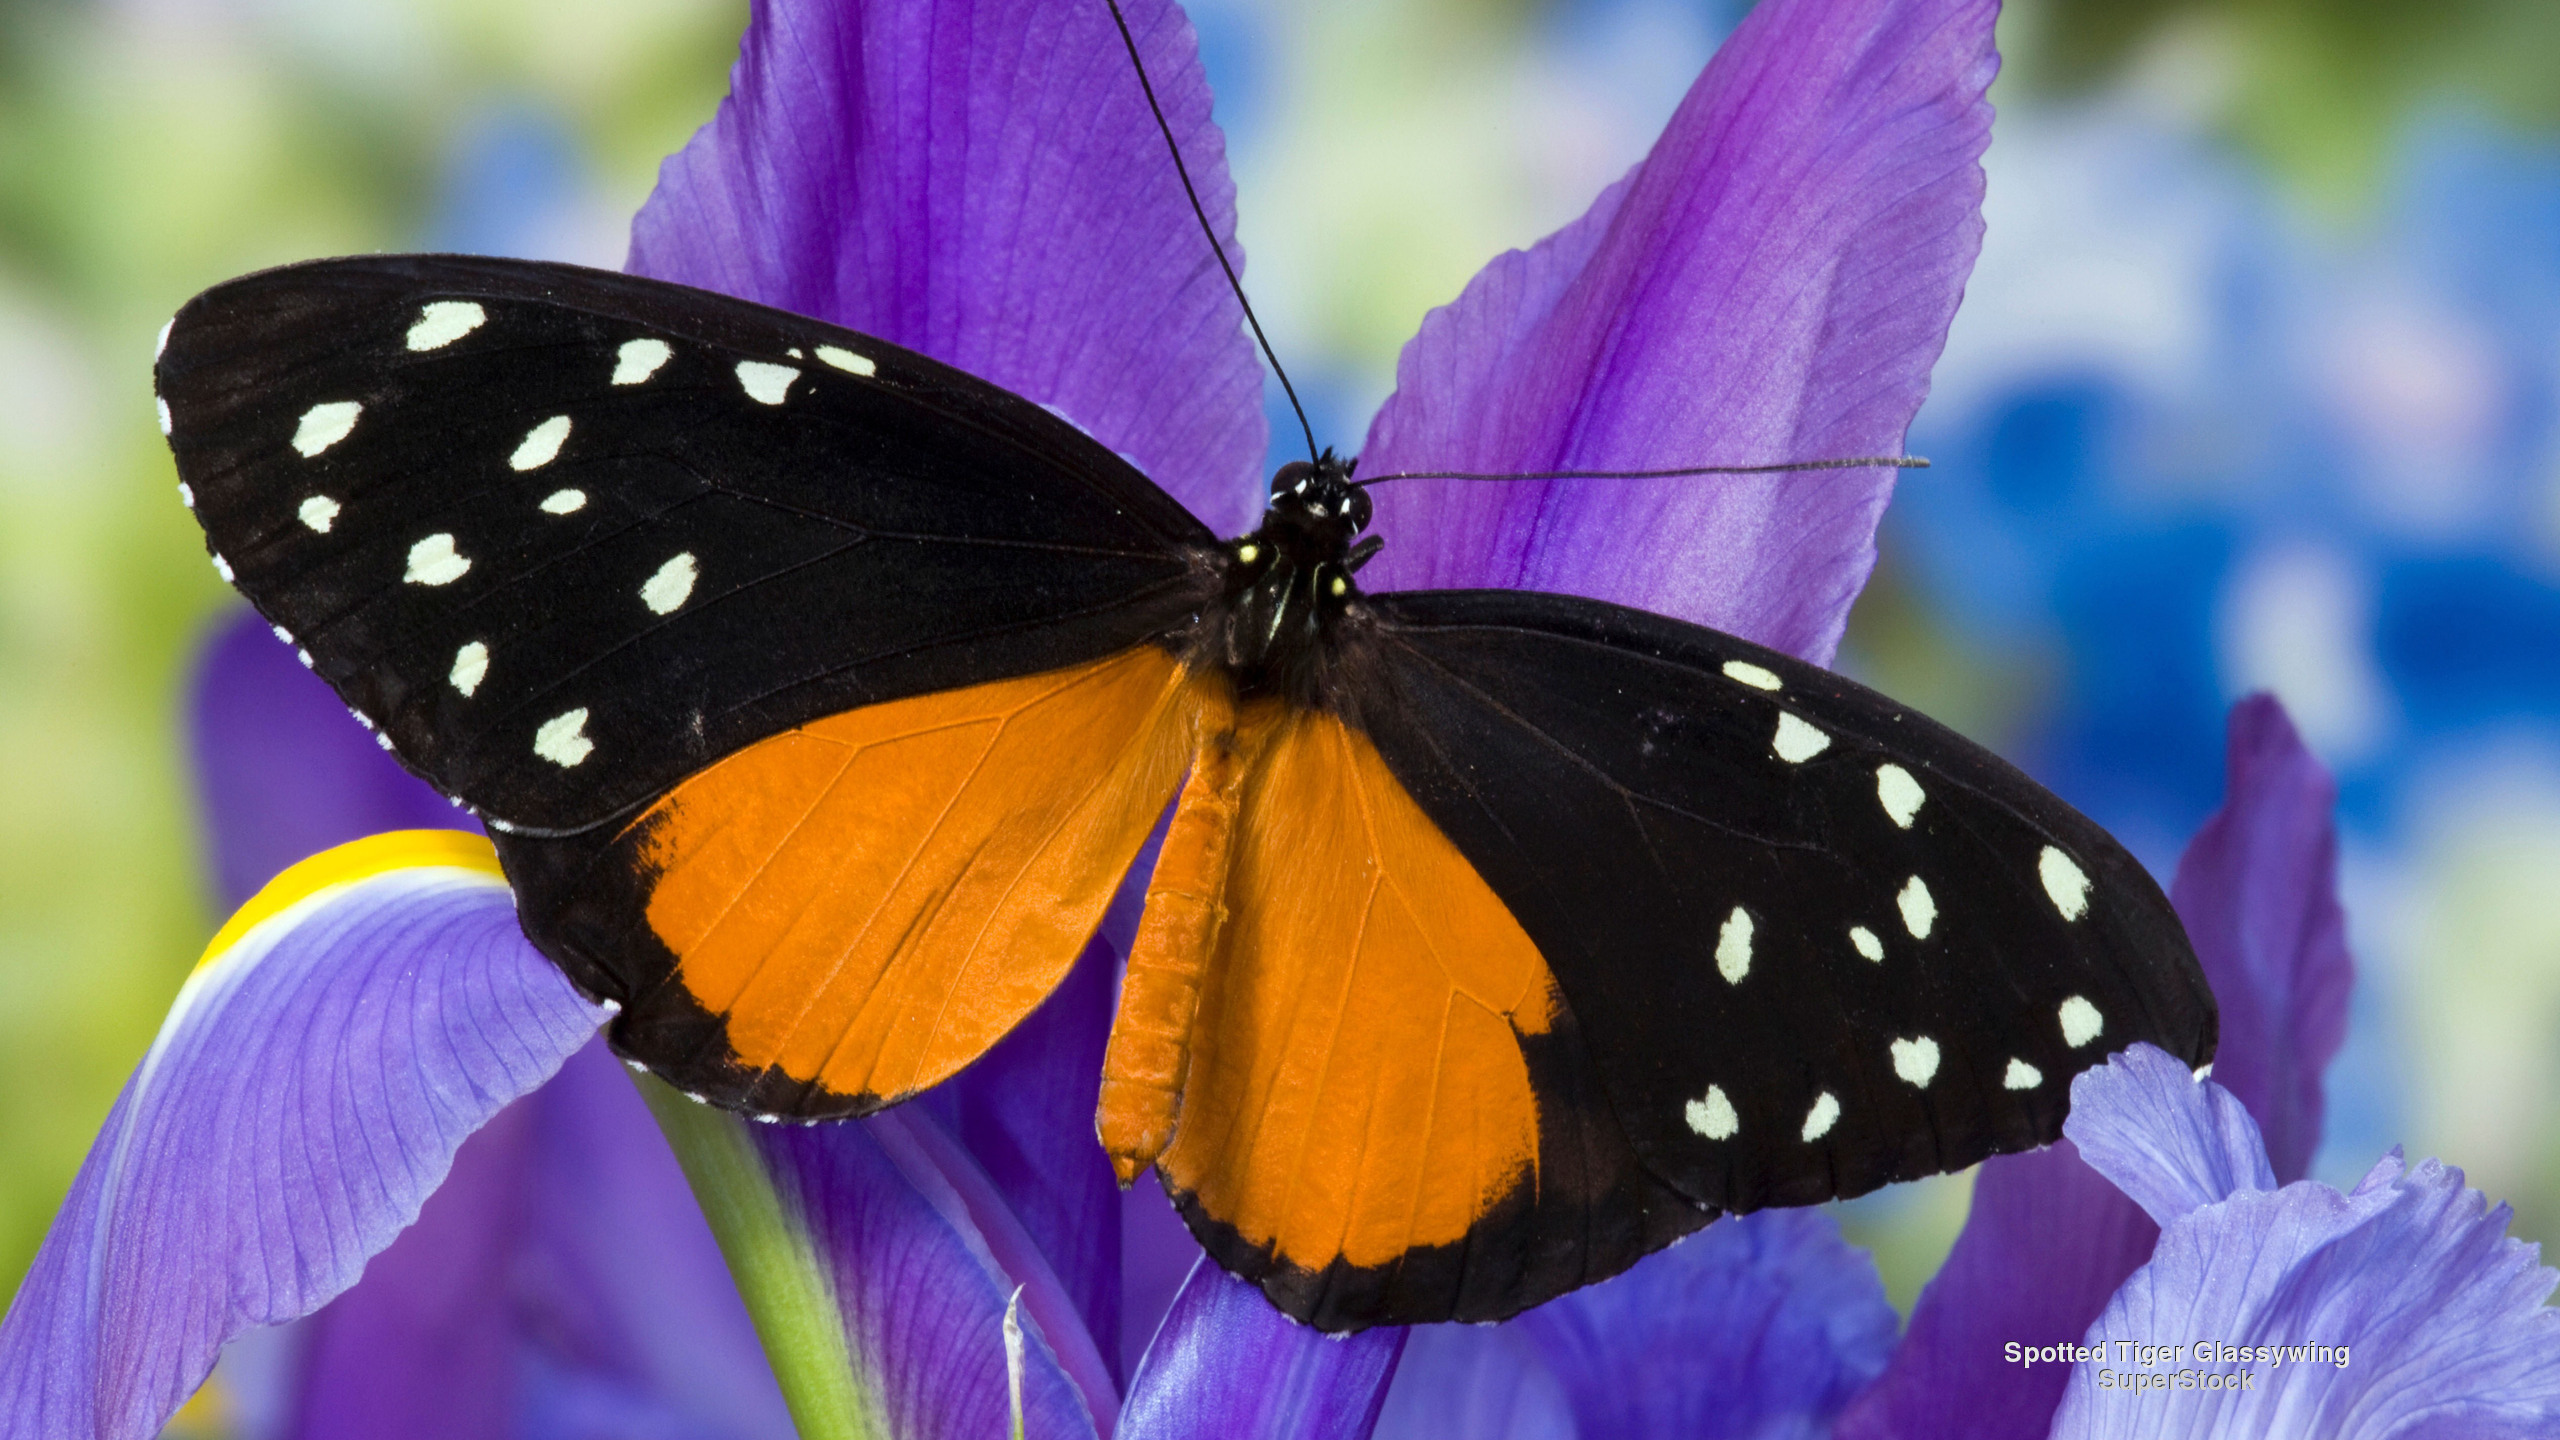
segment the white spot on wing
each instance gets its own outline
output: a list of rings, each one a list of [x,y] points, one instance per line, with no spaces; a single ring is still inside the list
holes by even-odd
[[[1925,940],[1931,932],[1937,913],[1933,897],[1920,877],[1913,875],[1897,897],[1897,903],[1908,931],[1916,939]]]
[[[666,561],[641,588],[640,596],[649,609],[659,615],[671,614],[686,602],[697,579],[696,559],[689,551]]]
[[[217,552],[210,555],[211,564],[221,579],[227,583],[231,582],[234,577],[233,569],[225,558]]]
[[[590,711],[582,706],[546,721],[537,731],[533,748],[537,755],[565,768],[576,766],[592,753],[594,745],[582,732]]]
[[[315,494],[305,499],[298,508],[298,519],[313,533],[328,533],[341,508],[340,504],[329,496]]]
[[[1818,1140],[1831,1131],[1841,1112],[1839,1101],[1831,1092],[1825,1091],[1819,1094],[1809,1110],[1801,1130],[1801,1137],[1807,1144]]]
[[[1886,953],[1879,937],[1864,926],[1852,926],[1848,932],[1853,946],[1861,956],[1872,962],[1882,962]]]
[[[1898,765],[1887,763],[1877,769],[1878,800],[1897,827],[1908,829],[1925,802],[1925,792],[1909,772]]]
[[[2069,856],[2056,847],[2046,845],[2039,856],[2039,874],[2046,892],[2065,921],[2076,921],[2086,913],[2089,882],[2085,874]]]
[[[195,499],[191,486],[186,482],[182,481],[176,486],[183,505],[190,510],[194,509]]]
[[[1828,748],[1831,738],[1790,712],[1781,711],[1772,744],[1776,756],[1790,763],[1802,763]]]
[[[2058,1017],[2063,1035],[2068,1045],[2078,1049],[2096,1039],[2103,1031],[2103,1016],[2086,997],[2074,995],[2064,1000],[2058,1008]]]
[[[829,346],[818,346],[815,352],[818,359],[836,369],[867,378],[876,374],[876,364],[867,357],[839,347]]]
[[[473,641],[465,644],[458,649],[449,677],[450,682],[454,689],[466,698],[472,696],[487,673],[489,661],[489,652],[485,642]]]
[[[2009,1061],[2003,1081],[2004,1088],[2014,1091],[2033,1089],[2041,1084],[2043,1077],[2038,1069],[2021,1059],[2013,1058]]]
[[[1729,1138],[1738,1131],[1738,1116],[1725,1093],[1718,1086],[1710,1086],[1702,1099],[1688,1102],[1685,1107],[1685,1118],[1690,1128],[1705,1139],[1718,1140]]]
[[[1723,923],[1719,933],[1715,959],[1720,974],[1731,984],[1739,984],[1748,973],[1752,957],[1751,944],[1754,924],[1746,910],[1737,905]]]
[[[155,396],[155,406],[160,430],[164,437],[171,436],[173,429],[173,421],[169,405],[165,399]]]
[[[782,405],[790,386],[800,373],[796,368],[760,361],[742,361],[736,367],[737,377],[748,395],[759,402],[768,405]]]
[[[437,301],[426,304],[406,335],[407,348],[414,352],[431,351],[452,343],[480,327],[486,320],[485,310],[478,303],[467,301]]]
[[[460,578],[471,569],[471,561],[456,552],[453,535],[440,531],[415,543],[409,553],[404,578],[411,583],[440,587]]]
[[[1746,685],[1769,692],[1777,692],[1783,687],[1779,676],[1763,667],[1743,661],[1727,661],[1722,667],[1722,673],[1729,678]]]
[[[352,431],[362,408],[360,402],[340,401],[314,405],[300,417],[292,443],[294,449],[306,458],[315,457],[343,439]]]
[[[553,492],[539,503],[539,508],[546,513],[558,516],[565,516],[584,508],[588,498],[582,490],[568,488]]]
[[[646,381],[672,357],[672,348],[664,341],[652,337],[625,342],[617,352],[616,366],[610,381],[616,386],[635,385]]]
[[[1915,1087],[1925,1088],[1934,1078],[1940,1064],[1940,1051],[1934,1039],[1925,1035],[1909,1040],[1894,1039],[1888,1046],[1896,1075]]]
[[[520,472],[533,470],[547,464],[557,456],[571,429],[571,419],[566,415],[557,415],[545,420],[530,430],[511,456],[509,462],[512,469]]]
[[[165,352],[166,346],[174,325],[174,316],[160,327],[155,341],[154,360],[158,360]]]
[[[288,629],[281,625],[271,625],[271,630],[280,641],[287,646],[295,645],[295,638]]]

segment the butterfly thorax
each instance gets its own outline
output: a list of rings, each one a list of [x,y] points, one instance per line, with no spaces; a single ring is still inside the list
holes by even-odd
[[[1242,694],[1297,692],[1305,687],[1326,632],[1358,594],[1351,575],[1376,550],[1377,541],[1353,545],[1372,517],[1369,497],[1351,483],[1349,464],[1326,451],[1317,461],[1285,464],[1274,475],[1262,526],[1228,546],[1222,655]]]

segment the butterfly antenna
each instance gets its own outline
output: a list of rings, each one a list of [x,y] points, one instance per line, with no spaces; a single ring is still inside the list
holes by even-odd
[[[1237,274],[1209,220],[1142,61],[1133,34],[1117,0],[1106,0],[1148,103],[1169,151],[1185,192],[1261,350],[1284,391],[1304,433],[1311,460],[1318,458],[1318,449],[1310,422],[1244,291]]]
[[[1924,457],[1892,456],[1817,460],[1741,466],[1701,466],[1643,470],[1569,470],[1517,473],[1490,473],[1447,471],[1400,472],[1353,481],[1354,488],[1363,488],[1396,480],[1437,479],[1502,482],[1572,479],[1655,479],[1717,474],[1753,474],[1881,467],[1904,469],[1930,469],[1931,462]]]

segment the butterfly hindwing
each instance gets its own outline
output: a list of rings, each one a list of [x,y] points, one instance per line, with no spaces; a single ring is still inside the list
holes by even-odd
[[[156,376],[186,493],[221,568],[405,762],[506,829],[562,833],[626,812],[722,755],[790,726],[867,704],[1089,662],[1165,632],[1199,607],[1205,528],[1125,462],[1036,404],[882,341],[704,291],[563,265],[452,257],[386,257],[315,262],[243,278],[205,293],[173,321]]]
[[[1577,1015],[1617,1117],[1647,1168],[1694,1201],[1731,1210],[1820,1202],[2053,1141],[2074,1074],[2139,1039],[2200,1065],[2213,1055],[2216,1012],[2178,921],[2149,875],[2104,832],[1985,750],[1839,676],[1701,627],[1573,597],[1487,591],[1380,594],[1345,632],[1337,691],[1401,782],[1520,920]]]
[[[1368,740],[1332,714],[1266,701],[1248,708],[1252,780],[1242,793],[1216,946],[1208,959],[1176,1131],[1159,1164],[1169,1190],[1219,1263],[1260,1283],[1286,1311],[1329,1331],[1413,1320],[1496,1320],[1624,1267],[1712,1218],[1642,1170],[1602,1093],[1580,1030],[1539,951],[1500,900],[1405,792]]]

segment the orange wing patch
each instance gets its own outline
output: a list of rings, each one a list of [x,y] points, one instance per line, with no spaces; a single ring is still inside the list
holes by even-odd
[[[1172,1142],[1159,1161],[1168,1180],[1221,1222],[1294,1267],[1385,1266],[1415,1248],[1457,1242],[1502,1201],[1537,1181],[1539,1110],[1520,1036],[1545,1034],[1556,1012],[1552,978],[1540,955],[1498,898],[1397,784],[1368,740],[1329,715],[1256,705],[1242,720],[1244,751],[1256,757],[1232,838],[1224,917],[1206,967]]]
[[[738,1063],[847,1096],[894,1100],[948,1078],[1002,1037],[1056,987],[1096,927],[1121,878],[1178,783],[1194,742],[1200,685],[1169,653],[1150,644],[1080,667],[865,707],[756,743],[685,781],[635,823],[644,863],[657,874],[645,908],[648,924],[678,960],[671,979],[725,1024]]]

